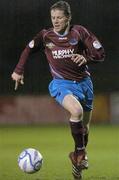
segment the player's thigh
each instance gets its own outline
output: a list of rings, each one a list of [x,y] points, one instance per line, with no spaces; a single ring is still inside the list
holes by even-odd
[[[82,114],[83,110],[81,105],[79,101],[75,98],[76,97],[71,94],[67,94],[64,98],[62,104],[62,106],[72,114],[76,115],[77,116],[80,114]]]

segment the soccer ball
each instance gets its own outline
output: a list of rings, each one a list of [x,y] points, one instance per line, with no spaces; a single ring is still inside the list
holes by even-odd
[[[28,149],[23,150],[18,157],[18,164],[20,168],[23,172],[30,173],[34,173],[40,170],[42,166],[43,162],[43,158],[41,154],[38,150],[32,148],[28,148]]]

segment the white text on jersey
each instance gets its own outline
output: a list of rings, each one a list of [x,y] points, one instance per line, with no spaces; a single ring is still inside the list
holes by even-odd
[[[65,49],[63,50],[58,50],[52,51],[53,58],[56,59],[69,58],[73,55],[74,51],[74,49]]]

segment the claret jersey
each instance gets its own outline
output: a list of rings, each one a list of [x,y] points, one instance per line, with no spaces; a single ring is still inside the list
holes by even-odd
[[[61,35],[55,32],[54,32],[53,28],[51,28],[47,30],[44,29],[37,34],[29,43],[23,51],[21,55],[18,63],[15,69],[15,73],[22,74],[24,70],[24,66],[31,52],[32,53],[35,51],[35,53],[38,49],[38,51],[43,48],[46,55],[53,78],[64,79],[79,81],[84,78],[88,76],[90,76],[90,74],[88,70],[88,64],[93,63],[100,62],[104,60],[105,52],[104,54],[104,49],[99,41],[95,35],[90,32],[85,28],[82,26],[78,25],[75,25],[71,26],[69,31],[67,34]],[[78,54],[82,55],[86,58],[87,62],[87,64],[80,66],[79,66],[74,62],[71,59],[71,58],[73,54]]]

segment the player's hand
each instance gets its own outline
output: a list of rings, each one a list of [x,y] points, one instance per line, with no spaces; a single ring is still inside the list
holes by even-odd
[[[11,76],[12,80],[15,81],[15,85],[14,89],[17,90],[20,83],[22,86],[24,84],[24,80],[22,79],[24,79],[23,75],[20,75],[14,72],[13,72]]]
[[[77,64],[79,65],[77,66],[80,66],[87,63],[87,61],[84,56],[83,56],[79,54],[73,54],[71,60]]]

